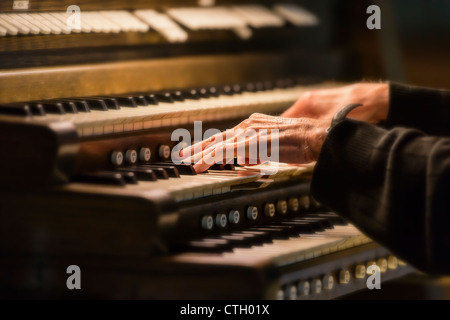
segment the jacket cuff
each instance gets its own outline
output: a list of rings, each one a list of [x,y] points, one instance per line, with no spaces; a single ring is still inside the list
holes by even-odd
[[[359,181],[366,181],[375,172],[370,170],[372,153],[381,136],[385,134],[386,130],[376,126],[362,122],[350,119],[345,119],[332,128],[328,134],[325,140],[315,166],[311,183],[311,192],[313,197],[322,204],[332,207],[339,211],[340,209],[344,210],[346,206],[345,201],[348,197],[339,193],[351,191],[339,188],[339,184],[343,181],[354,181],[354,188],[358,188]],[[343,206],[339,209],[335,206]]]

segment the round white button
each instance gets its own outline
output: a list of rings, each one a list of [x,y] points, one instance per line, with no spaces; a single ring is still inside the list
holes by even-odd
[[[310,197],[308,195],[304,195],[300,197],[300,207],[303,209],[309,209],[311,205]]]
[[[240,219],[240,214],[238,210],[230,210],[228,215],[228,219],[231,224],[238,224]]]
[[[313,279],[311,282],[311,292],[317,294],[321,292],[322,290],[322,281],[319,279]]]
[[[258,211],[257,207],[253,206],[248,206],[246,214],[247,214],[247,218],[251,220],[256,220],[258,217]]]
[[[227,216],[224,214],[217,214],[216,217],[216,226],[220,227],[221,228],[225,228],[227,224]]]
[[[125,154],[125,161],[130,164],[135,164],[137,161],[137,152],[134,150],[127,150]]]
[[[159,148],[158,153],[159,157],[166,160],[169,159],[170,155],[170,147],[166,145],[161,145]]]
[[[279,300],[284,300],[284,291],[281,289],[280,288],[277,292],[277,294],[276,299]]]
[[[328,274],[329,275],[325,275],[322,280],[323,284],[323,288],[327,290],[329,290],[333,289],[334,285],[334,278],[333,276]]]
[[[361,279],[365,278],[366,274],[366,267],[363,265],[356,265],[355,270],[355,275],[354,273],[355,278],[360,279]]]
[[[122,165],[123,163],[124,157],[122,152],[120,151],[113,151],[111,154],[110,160],[113,165],[118,166]]]
[[[386,259],[384,258],[380,258],[377,260],[377,264],[380,269],[380,272],[386,272],[388,268],[387,264],[388,264]]]
[[[269,217],[273,217],[275,214],[275,205],[272,203],[267,203],[264,208],[264,212],[265,216]]]
[[[299,209],[299,200],[296,198],[290,198],[288,201],[288,207],[291,212],[297,212]]]
[[[277,204],[276,210],[278,213],[283,215],[287,213],[288,210],[288,206],[286,201],[282,200],[280,201],[278,201]]]
[[[387,264],[389,269],[393,269],[391,270],[397,269],[398,265],[398,259],[394,256],[389,256],[387,260]]]
[[[339,283],[342,284],[348,284],[350,281],[350,274],[349,270],[344,269],[339,272]]]
[[[204,216],[201,221],[202,228],[206,230],[211,230],[213,227],[214,221],[212,216]]]
[[[145,162],[147,162],[151,160],[151,152],[150,148],[146,148],[144,147],[139,150],[139,160]]]
[[[369,266],[374,265],[376,265],[376,262],[372,260],[371,260],[367,262],[366,265],[366,274],[373,274],[374,272],[375,271],[371,271],[367,270],[369,269]]]
[[[303,296],[309,295],[310,291],[310,285],[309,281],[301,281],[298,285],[298,291],[297,289],[299,295],[305,295]]]
[[[291,300],[296,300],[297,298],[297,287],[294,285],[287,285],[285,291],[284,295],[286,299]]]

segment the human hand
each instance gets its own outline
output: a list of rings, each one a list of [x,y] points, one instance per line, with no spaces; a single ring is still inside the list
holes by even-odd
[[[357,83],[350,85],[341,87],[326,89],[321,89],[309,91],[300,96],[298,100],[287,110],[280,116],[294,118],[301,117],[305,117],[317,119],[330,119],[344,106],[351,103],[360,103],[362,106],[351,111],[347,117],[376,124],[386,119],[389,107],[389,86],[385,83]]]
[[[182,150],[179,155],[183,162],[194,163],[195,172],[203,172],[215,163],[229,163],[232,159],[237,158],[238,164],[247,165],[257,164],[267,160],[261,153],[261,146],[267,145],[266,155],[270,149],[270,159],[277,158],[277,162],[296,164],[303,164],[316,161],[326,136],[326,130],[330,125],[330,120],[326,119],[298,118],[290,118],[271,116],[263,114],[255,113],[232,129],[215,135],[208,139],[199,142]]]

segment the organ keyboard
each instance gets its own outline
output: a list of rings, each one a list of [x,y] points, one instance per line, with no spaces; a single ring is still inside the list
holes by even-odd
[[[330,15],[329,7],[312,3],[306,8],[291,0],[287,4],[226,1],[207,7],[199,6],[196,1],[169,1],[163,6],[154,1],[112,1],[106,9],[91,1],[80,1],[80,28],[68,28],[67,19],[76,18],[65,1],[29,1],[29,8],[18,10],[0,3],[0,144],[4,155],[0,159],[0,296],[71,297],[74,293],[66,288],[65,271],[68,265],[79,265],[83,273],[82,297],[175,299],[179,298],[306,299],[334,298],[365,288],[366,266],[377,263],[386,281],[411,272],[412,268],[398,263],[394,255],[362,234],[353,226],[315,201],[309,194],[309,181],[315,164],[300,166],[274,162],[245,168],[236,164],[217,165],[198,175],[192,166],[171,162],[171,154],[177,142],[172,139],[173,130],[183,128],[194,134],[195,121],[202,121],[202,130],[230,128],[255,112],[278,114],[294,103],[304,91],[339,85],[344,57],[329,48],[327,29],[320,24]]]

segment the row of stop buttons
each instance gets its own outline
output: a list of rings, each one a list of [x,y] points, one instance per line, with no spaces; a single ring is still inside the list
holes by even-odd
[[[266,217],[275,217],[276,214],[283,215],[287,214],[288,212],[295,213],[302,209],[306,210],[310,208],[310,197],[307,195],[303,195],[298,198],[294,197],[285,200],[281,200],[274,203],[267,203],[264,205],[263,212]],[[206,230],[212,230],[215,226],[219,228],[225,228],[228,224],[235,225],[239,223],[241,216],[239,210],[229,210],[227,214],[223,213],[220,213],[214,216],[210,215],[206,215],[202,217],[201,224],[202,228]],[[256,221],[260,214],[258,208],[255,206],[248,206],[245,213],[246,218],[251,221]]]
[[[352,268],[339,270],[339,272],[326,274],[320,277],[309,280],[304,280],[286,285],[277,292],[277,299],[282,300],[295,300],[303,296],[307,296],[311,294],[318,294],[325,290],[330,290],[334,288],[337,283],[341,285],[349,284],[352,279],[352,272],[353,274],[353,278],[361,280],[372,274],[370,266],[373,265],[377,265],[381,273],[383,273],[389,270],[394,270],[406,264],[396,257],[391,255],[391,256],[380,258],[377,260],[371,260],[364,264],[357,264]]]
[[[152,157],[152,153],[150,148],[146,147],[142,147],[138,149],[129,149],[124,152],[117,150],[111,152],[110,157],[110,162],[115,166],[120,166],[125,163],[130,165],[135,164],[139,161],[142,162],[149,162]],[[158,155],[159,159],[164,160],[169,160],[171,153],[171,148],[167,145],[160,145],[157,150],[158,150]]]

